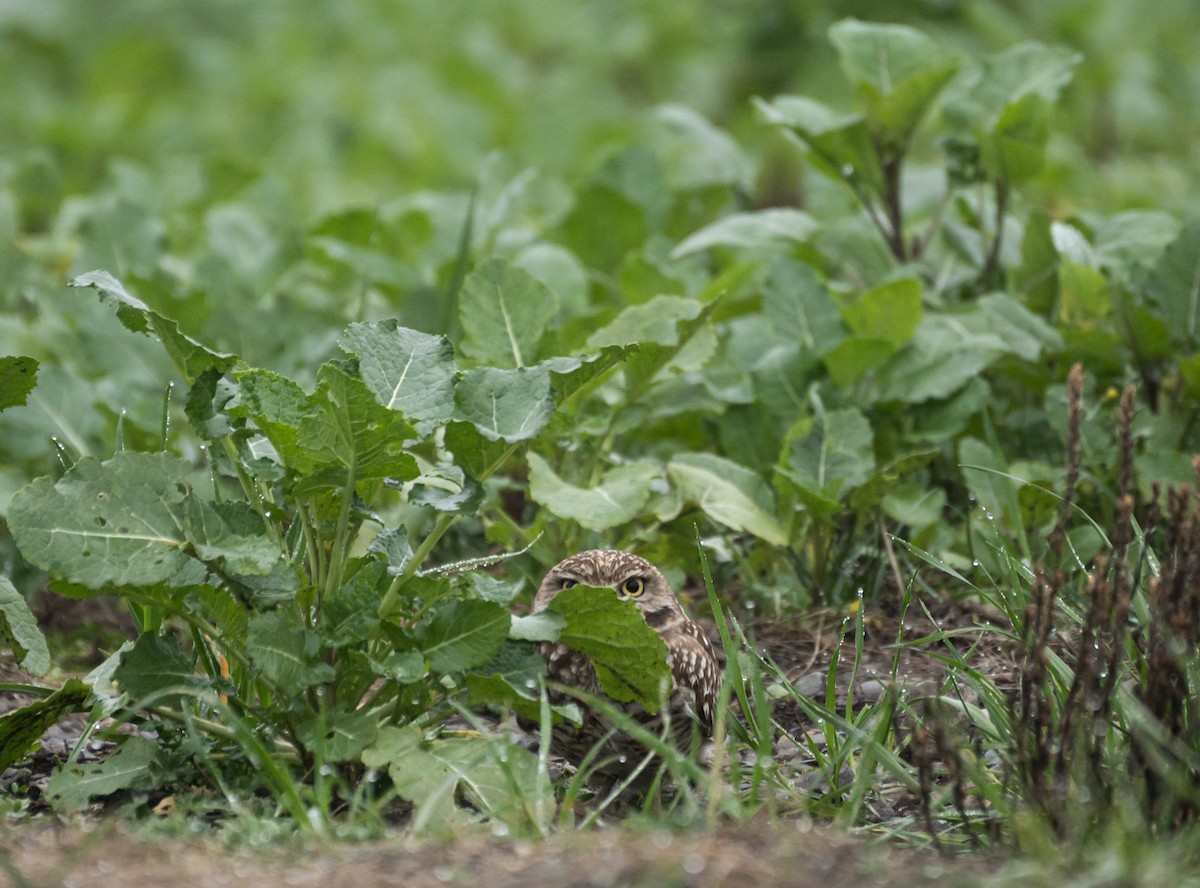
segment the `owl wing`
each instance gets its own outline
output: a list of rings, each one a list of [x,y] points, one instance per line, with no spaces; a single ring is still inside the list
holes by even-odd
[[[687,619],[664,636],[668,649],[668,659],[676,686],[690,698],[694,713],[706,735],[711,734],[717,697],[721,679],[719,666],[711,643],[699,625]]]

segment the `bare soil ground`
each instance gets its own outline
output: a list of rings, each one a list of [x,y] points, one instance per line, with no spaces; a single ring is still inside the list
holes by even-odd
[[[803,818],[771,824],[764,820],[704,833],[670,834],[637,822],[583,833],[565,832],[539,842],[492,839],[488,834],[462,836],[451,844],[420,842],[406,837],[365,845],[315,845],[298,840],[264,849],[231,850],[214,835],[194,839],[133,836],[126,822],[102,815],[66,826],[46,814],[0,826],[0,885],[27,886],[161,885],[170,881],[211,886],[241,884],[364,888],[372,884],[425,885],[541,886],[760,885],[880,886],[974,884],[986,862],[978,858],[951,858],[847,836]],[[842,645],[836,685],[839,709],[851,691],[857,701],[873,702],[891,679],[895,658],[897,683],[915,695],[936,691],[946,670],[929,652],[951,644],[971,652],[971,663],[1004,687],[1015,675],[1015,651],[987,627],[991,615],[975,607],[932,602],[933,623],[916,608],[906,616],[903,637],[913,640],[941,630],[952,637],[922,646],[896,648],[898,614],[868,614],[863,654],[851,687],[852,641],[841,638],[843,614],[816,612],[782,622],[757,621],[753,642],[786,671],[789,681],[806,695],[824,700],[830,657]],[[78,739],[83,717],[74,717],[48,731],[37,754],[0,775],[0,792],[16,791],[35,801],[51,772]],[[775,720],[795,738],[812,728],[795,704],[783,699],[776,704]],[[899,793],[881,804],[872,820],[913,816],[916,800]],[[811,763],[802,750],[784,744],[776,749],[777,759],[788,760],[798,782],[811,778]],[[22,702],[0,695],[0,713]],[[97,742],[85,755],[102,756],[107,749]],[[10,667],[0,680],[22,680]]]
[[[627,827],[583,833],[562,833],[540,842],[512,841],[467,837],[449,843],[418,843],[407,838],[356,846],[288,843],[284,847],[231,851],[212,840],[140,839],[123,834],[112,824],[83,830],[27,826],[3,836],[10,867],[8,884],[16,888],[27,886],[92,886],[233,885],[357,888],[374,885],[425,886],[468,886],[540,888],[623,886],[821,886],[827,888],[974,884],[986,863],[979,859],[948,859],[928,853],[888,848],[808,825],[752,824],[705,834],[646,833]]]

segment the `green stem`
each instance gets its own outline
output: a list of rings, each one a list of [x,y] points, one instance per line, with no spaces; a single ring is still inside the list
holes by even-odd
[[[341,586],[346,556],[351,542],[348,538],[349,521],[355,491],[356,477],[356,466],[353,459],[349,468],[331,552],[329,568],[324,587],[326,598]]]
[[[396,608],[399,593],[404,584],[415,575],[421,564],[440,539],[459,517],[457,514],[443,513],[437,519],[434,526],[418,548],[414,552],[412,557],[397,576],[392,581],[379,606],[377,613],[380,620],[385,620]]]

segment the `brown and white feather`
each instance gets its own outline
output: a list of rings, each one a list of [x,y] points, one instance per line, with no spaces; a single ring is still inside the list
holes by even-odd
[[[543,611],[561,589],[574,584],[611,588],[615,594],[624,595],[623,586],[630,580],[641,579],[643,591],[633,599],[648,624],[657,631],[667,645],[667,662],[675,683],[667,706],[672,738],[676,746],[686,752],[692,741],[695,724],[704,738],[711,737],[715,707],[720,684],[720,669],[712,645],[703,630],[686,615],[669,583],[652,563],[631,553],[614,550],[589,550],[569,557],[551,569],[542,582],[533,602],[533,612]],[[595,694],[602,694],[592,662],[584,655],[558,643],[545,642],[540,646],[551,680]],[[555,726],[551,747],[555,753],[577,764],[590,749],[611,733],[611,726],[596,712],[587,710],[579,728],[565,722]],[[625,734],[613,734],[606,742],[600,756],[612,761],[600,770],[601,775],[615,777],[634,765],[647,751]],[[622,704],[624,710],[657,731],[661,729],[663,715],[650,716],[634,704]],[[553,702],[567,702],[564,695]]]

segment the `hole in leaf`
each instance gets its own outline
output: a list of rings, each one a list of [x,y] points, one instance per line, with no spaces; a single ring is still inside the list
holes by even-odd
[[[103,527],[108,524],[107,520],[101,516],[96,516],[95,522],[98,526]]]

